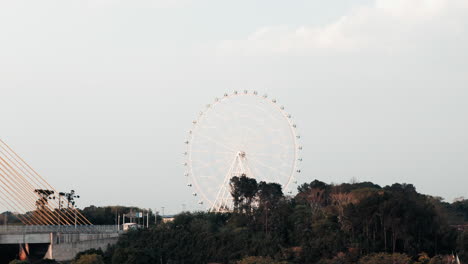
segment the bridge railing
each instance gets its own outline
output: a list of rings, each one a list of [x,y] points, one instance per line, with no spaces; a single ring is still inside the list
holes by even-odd
[[[123,229],[115,225],[100,225],[78,226],[21,226],[17,226],[11,225],[13,226],[0,226],[0,234],[7,234],[30,233],[113,233],[118,232]]]

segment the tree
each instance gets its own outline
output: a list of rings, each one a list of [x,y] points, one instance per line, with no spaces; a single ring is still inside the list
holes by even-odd
[[[457,249],[460,255],[460,258],[463,263],[468,263],[468,230],[459,234],[458,243]]]
[[[453,264],[454,262],[453,256],[449,255],[443,255],[445,256],[439,255],[435,255],[429,262],[429,264]]]
[[[424,253],[420,253],[418,257],[418,261],[413,264],[429,264],[429,263],[431,259],[427,254],[428,253],[422,252]]]
[[[268,233],[269,231],[269,212],[275,209],[282,198],[284,198],[282,190],[281,185],[274,183],[267,183],[262,181],[258,185],[258,190],[259,210],[263,216],[264,221],[263,224],[265,228],[265,232]]]
[[[452,205],[457,214],[463,217],[464,221],[468,222],[468,200],[462,199],[458,199],[460,200],[456,200]]]
[[[78,253],[73,259],[73,261],[75,261],[81,258],[82,256],[87,255],[96,255],[103,256],[104,254],[104,252],[100,248],[98,249],[91,249],[81,252]]]
[[[315,180],[309,184],[304,184],[298,187],[299,192],[296,196],[296,200],[299,202],[308,204],[312,210],[312,214],[315,214],[321,211],[322,208],[328,204],[329,193],[331,188],[331,186],[320,181]]]
[[[363,257],[361,260],[359,260],[358,264],[410,264],[412,259],[408,256],[404,254],[394,253],[396,254],[379,253]]]
[[[27,261],[15,260],[13,260],[8,263],[10,264],[28,264],[31,262]]]
[[[243,212],[249,214],[251,213],[252,205],[253,202],[258,190],[258,185],[256,180],[248,177],[245,174],[240,177],[235,176],[230,180],[231,194],[233,198],[234,204],[234,210],[237,212]]]
[[[120,215],[121,219],[125,213],[127,221],[129,221],[128,217],[131,217],[131,213],[140,212],[146,212],[147,209],[143,209],[136,207],[115,206],[97,207],[92,205],[92,206],[87,207],[80,211],[92,224],[97,225],[114,225],[118,223],[118,218]],[[154,219],[156,216],[151,212],[149,212],[152,219],[149,223],[154,223]],[[122,224],[123,220],[120,220],[121,225]]]
[[[338,221],[339,221],[341,225],[343,230],[349,230],[350,228],[349,221],[346,221],[345,214],[345,208],[352,203],[355,203],[354,197],[351,193],[335,192],[330,195],[331,203],[337,208],[338,214]]]
[[[267,257],[247,257],[235,263],[240,264],[287,264],[289,263],[285,261],[277,262],[272,259],[273,258]]]
[[[83,255],[76,260],[72,261],[72,264],[104,264],[103,257],[99,255],[95,254],[86,254],[88,255]]]
[[[455,249],[462,257],[466,257],[468,241],[468,235],[459,235],[446,221],[446,212],[453,212],[452,204],[444,205],[443,211],[441,200],[418,193],[412,184],[396,184],[382,188],[371,183],[360,183],[336,185],[329,185],[317,180],[300,186],[298,195],[293,198],[285,197],[279,184],[260,182],[244,176],[231,178],[230,185],[236,211],[228,213],[181,213],[170,223],[162,223],[147,230],[136,230],[123,234],[117,243],[103,254],[106,263],[121,264],[157,263],[176,264],[220,263],[273,263],[283,261],[306,264],[388,264],[407,264],[411,258],[419,264],[440,263],[436,257],[428,263],[429,257],[438,254],[449,254]],[[420,254],[424,250],[429,254]]]

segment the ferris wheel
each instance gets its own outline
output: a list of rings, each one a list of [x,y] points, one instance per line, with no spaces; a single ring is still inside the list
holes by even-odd
[[[222,211],[229,210],[232,206],[232,198],[230,192],[230,178],[245,175],[258,181],[273,182],[280,184],[285,192],[291,193],[293,185],[297,183],[295,176],[301,172],[297,165],[303,160],[299,155],[302,148],[299,144],[300,137],[297,133],[297,126],[293,121],[291,115],[286,112],[284,106],[278,104],[277,99],[271,99],[266,95],[260,95],[256,92],[235,92],[215,99],[213,103],[206,105],[206,109],[200,112],[191,129],[185,142],[187,148],[184,154],[186,158],[184,164],[188,187],[193,189],[192,195],[198,199],[198,203],[207,207],[212,211]]]

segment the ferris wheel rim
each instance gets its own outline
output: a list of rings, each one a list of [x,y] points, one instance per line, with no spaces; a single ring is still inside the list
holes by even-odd
[[[267,94],[262,96],[257,91],[249,92],[245,90],[241,92],[234,91],[232,94],[226,93],[220,98],[216,97],[213,103],[207,104],[204,110],[200,112],[196,119],[192,122],[192,126],[188,138],[186,142],[187,146],[187,150],[185,153],[187,160],[184,164],[187,169],[185,176],[190,179],[193,184],[188,184],[189,187],[195,187],[197,192],[192,195],[196,196],[201,195],[201,204],[205,202],[209,203],[210,208],[214,206],[215,201],[207,197],[207,196],[200,185],[194,172],[192,156],[194,152],[193,147],[193,140],[201,122],[216,106],[233,98],[241,96],[249,96],[259,98],[273,106],[280,113],[282,117],[287,123],[292,140],[292,145],[294,146],[293,157],[293,162],[287,180],[284,184],[281,183],[283,190],[287,190],[296,178],[295,175],[301,171],[297,169],[300,160],[303,161],[299,154],[302,148],[299,144],[300,137],[297,132],[297,126],[293,121],[292,116],[286,112],[284,106],[279,105],[276,99],[269,99]],[[224,147],[232,151],[227,153],[235,153],[237,150],[231,150],[228,145]]]

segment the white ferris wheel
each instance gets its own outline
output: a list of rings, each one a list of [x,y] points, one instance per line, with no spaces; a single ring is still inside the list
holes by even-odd
[[[222,211],[229,210],[232,206],[232,201],[229,182],[232,177],[245,175],[258,181],[273,182],[280,184],[285,192],[291,193],[292,188],[297,182],[294,177],[301,172],[297,165],[303,160],[299,155],[302,148],[298,143],[300,137],[297,133],[295,124],[292,119],[291,115],[286,112],[284,106],[278,104],[277,99],[269,99],[267,95],[260,95],[256,92],[235,92],[231,94],[226,94],[222,97],[216,98],[213,103],[207,105],[205,110],[199,113],[185,142],[187,148],[185,153],[186,159],[184,163],[188,187],[193,188],[193,196],[199,199],[199,204],[206,206],[212,211]]]

